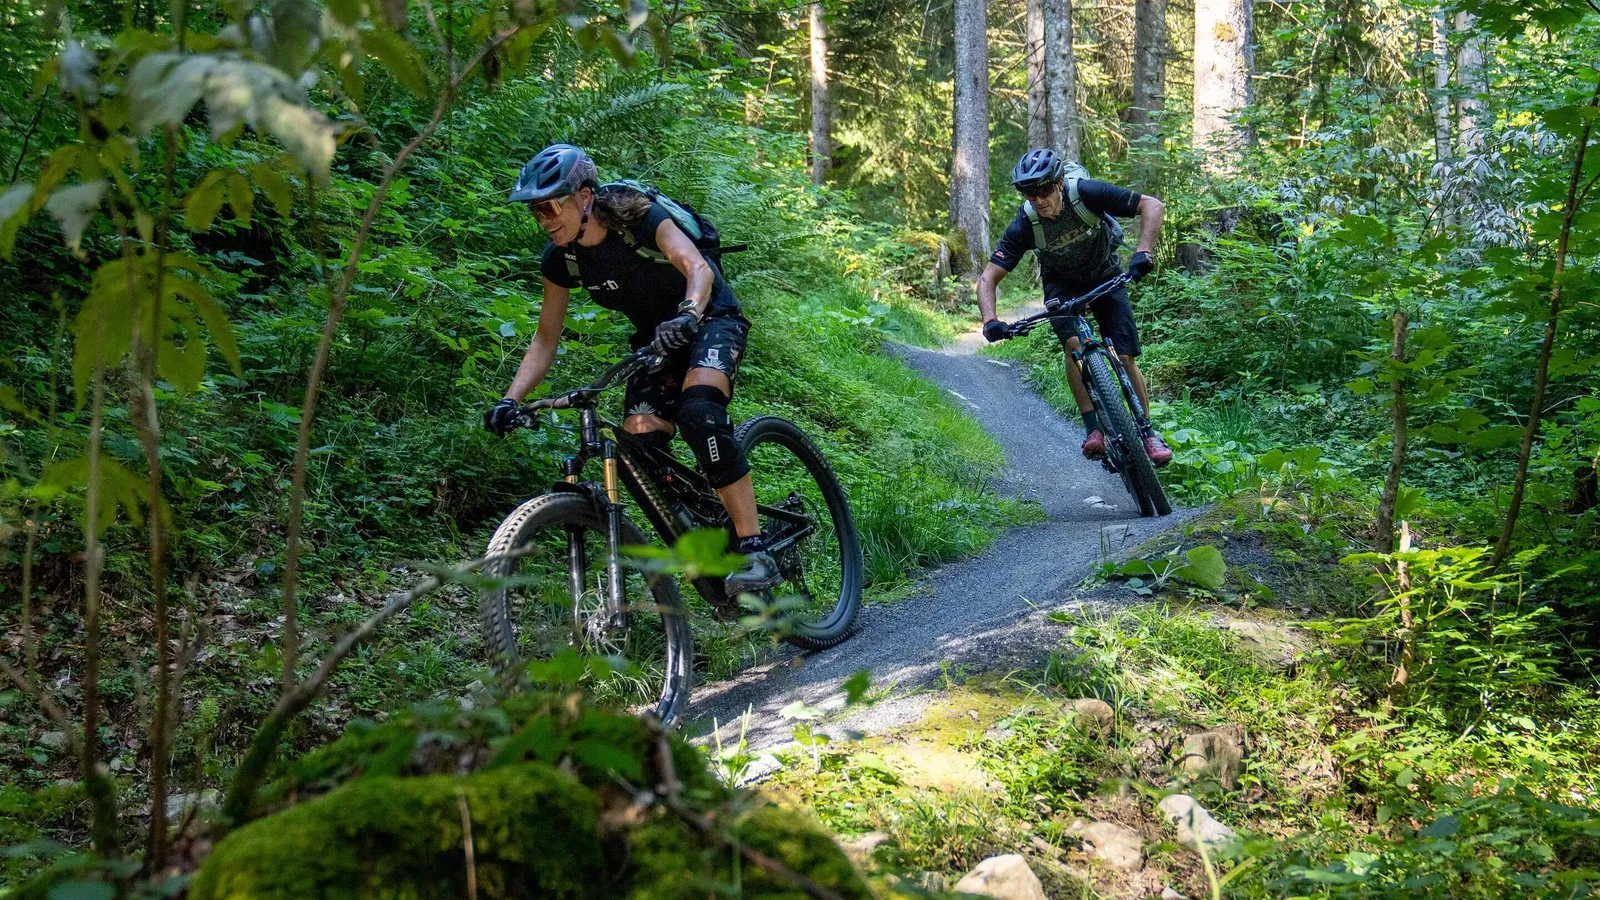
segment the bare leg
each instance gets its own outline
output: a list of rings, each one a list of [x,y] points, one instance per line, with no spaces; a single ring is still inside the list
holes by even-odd
[[[760,527],[751,477],[747,475],[730,485],[717,489],[717,493],[727,512],[738,537],[745,538],[759,535]],[[684,389],[701,385],[715,387],[731,398],[731,382],[726,375],[717,369],[703,367],[691,369],[685,378]]]
[[[1078,406],[1080,413],[1086,413],[1092,410],[1093,406],[1088,392],[1084,384],[1079,364],[1073,358],[1071,354],[1080,347],[1079,338],[1073,337],[1068,339],[1066,348],[1064,352],[1065,366],[1070,390]]]
[[[1134,357],[1126,355],[1119,354],[1120,359],[1134,388],[1136,394],[1147,418],[1150,412],[1150,402],[1147,387]]]

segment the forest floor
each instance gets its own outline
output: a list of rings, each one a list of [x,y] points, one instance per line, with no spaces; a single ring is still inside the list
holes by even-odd
[[[950,670],[989,670],[1041,665],[1062,636],[1048,615],[1060,597],[1102,563],[1121,556],[1143,538],[1187,523],[1199,511],[1179,509],[1164,519],[1141,519],[1119,479],[1079,455],[1079,425],[1064,420],[1021,381],[1019,364],[977,355],[973,331],[940,350],[900,346],[896,349],[918,371],[947,390],[1002,445],[1006,459],[993,484],[1002,495],[1039,505],[1045,520],[1009,530],[980,555],[931,572],[914,595],[899,603],[865,607],[855,634],[840,646],[814,654],[784,653],[725,681],[699,686],[689,716],[691,732],[706,733],[716,724],[721,740],[737,742],[741,733],[750,748],[764,749],[790,741],[791,724],[781,713],[793,702],[830,710],[843,703],[842,684],[855,673],[866,669],[882,702],[852,715],[838,727],[871,733],[914,719],[925,706],[924,686]]]

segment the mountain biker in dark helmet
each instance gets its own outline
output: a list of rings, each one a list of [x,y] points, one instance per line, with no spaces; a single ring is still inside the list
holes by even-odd
[[[647,445],[666,452],[674,431],[680,430],[727,510],[738,540],[735,550],[746,555],[746,566],[725,579],[729,595],[768,589],[779,581],[779,570],[762,544],[756,502],[745,456],[735,440],[727,408],[750,326],[725,279],[659,202],[632,187],[600,184],[594,163],[579,147],[556,143],[539,152],[523,169],[509,199],[526,204],[551,241],[542,258],[543,302],[535,335],[505,396],[484,414],[485,428],[502,435],[512,428],[518,404],[542,381],[555,357],[573,289],[582,287],[599,306],[623,313],[634,327],[631,344],[636,350],[654,342],[667,353],[665,366],[634,375],[626,385],[624,429]]]
[[[1071,299],[1088,291],[1122,272],[1107,217],[1141,217],[1142,228],[1127,271],[1136,282],[1153,270],[1152,252],[1160,232],[1165,206],[1158,198],[1085,177],[1075,178],[1077,198],[1097,224],[1089,225],[1069,198],[1066,183],[1069,166],[1048,148],[1026,152],[1012,171],[1011,182],[1037,212],[1037,227],[1023,206],[1008,227],[976,285],[984,336],[992,342],[1006,337],[1006,326],[996,318],[996,286],[1020,261],[1025,251],[1033,250],[1039,261],[1045,298]],[[1127,290],[1124,286],[1095,300],[1090,307],[1103,338],[1118,354],[1147,413],[1150,407],[1147,387],[1135,360],[1141,351]],[[1069,323],[1055,320],[1051,323],[1065,350],[1069,385],[1083,418],[1086,434],[1081,450],[1086,458],[1099,459],[1105,456],[1105,439],[1080,372],[1070,355],[1080,344]],[[1172,451],[1153,429],[1142,439],[1148,456],[1159,467],[1171,462]],[[1046,246],[1039,246],[1035,228],[1043,232]]]

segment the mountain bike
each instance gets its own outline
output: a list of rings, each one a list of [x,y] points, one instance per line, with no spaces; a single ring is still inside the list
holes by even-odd
[[[503,669],[528,656],[574,646],[592,657],[620,657],[634,664],[625,671],[596,675],[598,692],[629,701],[659,693],[654,712],[665,724],[674,723],[687,705],[693,678],[692,634],[676,578],[647,575],[624,564],[623,546],[647,544],[645,534],[624,512],[624,488],[659,537],[670,546],[682,534],[701,527],[733,531],[719,497],[699,470],[647,445],[597,413],[600,395],[639,371],[661,365],[662,355],[654,346],[642,348],[605,371],[590,385],[520,406],[515,425],[536,429],[545,410],[577,410],[578,451],[563,461],[562,477],[548,492],[528,500],[503,521],[490,541],[482,573],[489,582],[480,592],[480,612],[486,643]],[[804,649],[823,649],[847,638],[860,610],[863,581],[862,554],[848,497],[823,455],[801,429],[781,417],[761,416],[742,422],[733,435],[748,456],[765,545],[781,572],[782,582],[756,599],[756,608],[776,611],[783,639]],[[721,578],[707,576],[692,583],[723,620],[739,617],[739,603],[725,595]],[[587,463],[599,459],[601,482],[582,478]]]
[[[1146,413],[1119,358],[1094,335],[1087,313],[1093,301],[1130,282],[1130,276],[1124,273],[1071,300],[1047,299],[1045,312],[1019,320],[1008,327],[1008,337],[1022,337],[1046,321],[1063,320],[1071,324],[1080,342],[1079,349],[1072,352],[1072,358],[1078,364],[1106,438],[1106,453],[1102,463],[1107,470],[1119,476],[1128,492],[1137,501],[1141,516],[1168,515],[1172,511],[1153,463],[1144,450],[1143,438],[1151,429]]]

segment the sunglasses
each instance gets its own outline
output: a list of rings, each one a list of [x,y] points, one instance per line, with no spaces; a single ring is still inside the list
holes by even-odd
[[[1023,188],[1019,188],[1020,193],[1025,197],[1031,200],[1042,199],[1052,195],[1059,188],[1055,183],[1042,186]]]
[[[535,219],[542,222],[553,220],[560,215],[564,207],[563,200],[559,198],[532,202],[529,207]]]

